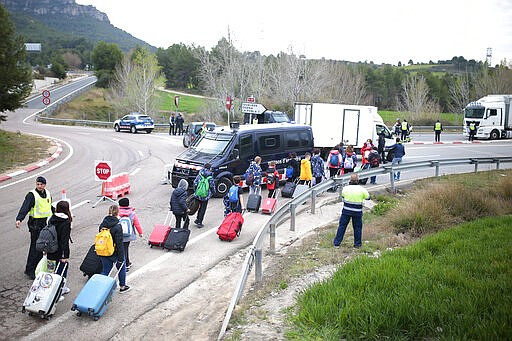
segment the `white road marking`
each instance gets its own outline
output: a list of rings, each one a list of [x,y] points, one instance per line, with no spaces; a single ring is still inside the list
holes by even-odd
[[[138,173],[141,169],[142,168],[137,168],[128,175],[132,176]]]
[[[138,152],[141,157],[145,156],[144,155],[143,152],[139,150]]]
[[[115,138],[113,138],[113,140],[119,142],[123,142],[123,140]]]

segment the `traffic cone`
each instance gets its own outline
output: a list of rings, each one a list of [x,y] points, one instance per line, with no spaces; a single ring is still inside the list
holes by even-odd
[[[65,189],[62,189],[61,194],[61,200],[67,200],[66,191]]]

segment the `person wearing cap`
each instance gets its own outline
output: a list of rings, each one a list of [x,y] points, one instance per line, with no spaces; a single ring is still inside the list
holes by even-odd
[[[48,218],[53,215],[54,209],[52,206],[52,198],[50,193],[46,188],[47,180],[43,177],[39,175],[36,179],[36,188],[33,190],[27,193],[16,218],[15,228],[20,228],[22,222],[28,213],[29,217],[27,223],[30,234],[30,245],[24,273],[31,279],[35,279],[35,269],[39,261],[41,260],[43,253],[36,250],[36,243],[41,229],[46,226]]]
[[[142,228],[138,217],[135,212],[135,208],[130,207],[130,203],[128,198],[124,197],[124,198],[119,199],[118,204],[119,202],[119,218],[125,217],[129,217],[131,222],[132,227],[136,229],[138,235],[142,238],[143,234]],[[125,253],[126,271],[130,270],[132,264],[129,258],[129,250],[130,242],[136,240],[136,236],[137,235],[133,234],[129,237],[123,237],[123,244]]]
[[[339,225],[333,243],[335,247],[339,247],[343,239],[347,226],[351,219],[354,231],[354,247],[358,248],[362,246],[362,227],[363,205],[364,201],[370,199],[370,195],[366,189],[358,184],[359,178],[357,174],[353,173],[350,178],[349,185],[344,187],[342,191],[343,205],[342,213],[339,221]]]

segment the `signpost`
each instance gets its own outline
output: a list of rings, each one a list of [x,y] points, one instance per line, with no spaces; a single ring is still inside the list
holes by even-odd
[[[43,90],[42,93],[43,98],[42,99],[43,104],[47,106],[49,105],[51,101],[50,98],[50,91],[48,90]]]
[[[247,102],[251,103],[255,103],[255,98],[254,96],[250,96],[247,98]]]
[[[230,114],[232,106],[232,101],[233,101],[232,97],[228,95],[226,98],[226,108],[228,111],[228,126],[230,126]]]
[[[110,180],[112,176],[112,168],[111,161],[104,161],[96,160],[94,163],[94,176],[96,181],[101,181],[102,183],[101,193],[100,197],[96,203],[92,207],[94,208],[99,202],[108,200],[116,204],[116,201],[106,196],[105,195],[105,190],[106,182]]]

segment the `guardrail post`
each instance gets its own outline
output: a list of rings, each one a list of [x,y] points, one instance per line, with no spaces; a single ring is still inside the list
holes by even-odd
[[[262,265],[262,252],[261,248],[259,248],[255,250],[255,279],[256,283],[261,283],[263,278]]]
[[[316,200],[317,192],[316,190],[312,190],[311,193],[311,213],[314,214],[315,214]]]
[[[290,204],[290,231],[295,231],[295,227],[296,209],[296,205],[292,204]]]
[[[478,171],[478,160],[473,160],[475,165],[474,173],[475,172],[476,174]]]
[[[498,159],[494,159],[494,160],[496,163],[496,169],[499,170],[500,168],[500,160]]]
[[[438,177],[440,176],[440,170],[439,161],[432,161],[432,165],[436,166],[435,167],[435,176]]]
[[[276,231],[276,225],[275,223],[271,223],[269,227],[270,241],[270,245],[269,250],[270,248],[270,253],[274,254],[275,253],[275,249]]]

